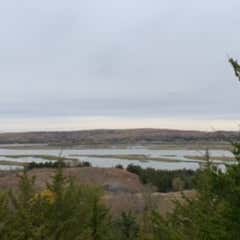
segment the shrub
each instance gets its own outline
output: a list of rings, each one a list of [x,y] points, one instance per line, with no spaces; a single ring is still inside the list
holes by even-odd
[[[157,187],[158,192],[165,192],[181,190],[188,189],[192,189],[194,186],[196,177],[197,177],[200,171],[185,170],[177,170],[173,171],[163,170],[158,170],[151,168],[144,169],[139,166],[135,165],[129,165],[127,168],[128,171],[137,174],[142,182],[142,183],[146,184],[150,184]]]
[[[119,164],[115,166],[115,168],[120,169],[124,169],[122,165],[120,164]]]

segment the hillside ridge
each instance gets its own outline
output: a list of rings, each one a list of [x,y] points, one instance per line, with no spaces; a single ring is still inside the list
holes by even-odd
[[[125,144],[129,143],[134,144],[150,143],[167,142],[171,142],[210,141],[223,141],[227,139],[235,139],[239,137],[239,133],[234,131],[219,131],[211,132],[194,130],[162,129],[145,128],[141,129],[102,129],[90,130],[68,131],[43,131],[33,132],[11,133],[0,133],[0,144],[29,144],[27,143],[36,144],[104,144]]]

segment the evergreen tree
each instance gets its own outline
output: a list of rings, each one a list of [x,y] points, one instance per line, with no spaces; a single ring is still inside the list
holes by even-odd
[[[115,231],[118,232],[119,238],[119,240],[124,240],[126,239],[131,240],[135,240],[139,239],[139,235],[140,227],[135,216],[130,212],[123,212],[120,217],[115,223]]]

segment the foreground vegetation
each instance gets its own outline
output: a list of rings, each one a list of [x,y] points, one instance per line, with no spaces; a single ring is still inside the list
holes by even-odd
[[[56,173],[51,182],[47,184],[46,190],[38,193],[35,187],[35,179],[28,176],[27,171],[19,178],[19,190],[15,192],[6,192],[2,191],[0,195],[0,239],[7,240],[57,240],[81,239],[84,240],[158,240],[186,240],[194,239],[198,240],[213,239],[232,240],[239,239],[240,219],[240,210],[239,206],[240,192],[239,188],[240,184],[240,144],[234,144],[234,153],[239,164],[233,165],[228,167],[225,173],[220,171],[209,163],[208,167],[204,170],[200,172],[196,178],[196,189],[198,193],[196,197],[191,199],[185,198],[185,201],[176,202],[176,208],[174,211],[163,218],[156,209],[152,208],[151,204],[147,204],[144,210],[138,213],[124,212],[116,217],[112,217],[109,210],[104,204],[102,190],[96,187],[79,185],[71,178],[64,178],[61,165],[56,168]]]

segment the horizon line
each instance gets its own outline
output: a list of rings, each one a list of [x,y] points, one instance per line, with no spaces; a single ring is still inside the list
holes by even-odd
[[[169,131],[188,132],[199,132],[206,133],[225,132],[239,132],[239,130],[202,130],[192,129],[168,128],[97,128],[93,129],[85,129],[67,130],[42,130],[24,131],[0,131],[0,134],[16,134],[21,133],[19,134],[32,133],[52,133],[71,132],[75,132],[94,131],[106,131],[110,130],[115,131],[129,131],[134,130],[132,131],[145,130],[150,130],[165,131]]]
[[[95,130],[104,129],[108,130],[139,129],[167,129],[171,130],[194,131],[202,131],[206,132],[221,131],[239,131],[240,127],[240,120],[234,119],[212,118],[206,119],[196,118],[185,118],[177,117],[173,118],[149,117],[137,117],[133,118],[129,117],[106,117],[101,116],[87,117],[76,117],[67,116],[69,117],[45,118],[4,118],[0,119],[0,132],[6,133],[11,132],[43,132],[66,131],[72,131]]]

